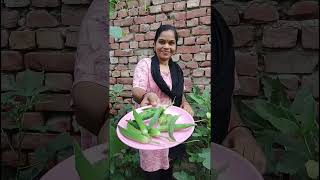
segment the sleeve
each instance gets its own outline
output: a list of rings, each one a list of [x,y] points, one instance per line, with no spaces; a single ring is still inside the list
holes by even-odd
[[[146,60],[143,59],[139,61],[135,68],[133,78],[133,88],[136,87],[146,90],[147,90],[148,84],[148,74],[149,70],[148,63],[147,64]]]
[[[234,91],[238,91],[240,88],[240,84],[236,70],[235,70],[234,74],[235,76],[234,80],[235,79]]]

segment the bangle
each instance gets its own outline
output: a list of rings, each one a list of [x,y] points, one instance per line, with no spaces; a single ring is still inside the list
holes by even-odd
[[[143,100],[146,94],[148,94],[148,92],[146,92],[142,95],[141,102]]]
[[[227,135],[231,133],[234,129],[238,128],[242,128],[240,127],[248,129],[254,138],[255,136],[254,131],[249,127],[245,125],[237,125],[233,127],[228,131]]]

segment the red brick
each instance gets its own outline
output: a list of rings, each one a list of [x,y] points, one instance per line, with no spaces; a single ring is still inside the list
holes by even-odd
[[[72,86],[72,76],[71,74],[61,73],[46,73],[45,76],[45,84],[48,89],[48,90],[57,92],[62,91],[70,91]]]
[[[196,39],[196,44],[200,45],[201,44],[205,44],[209,43],[209,37],[207,36],[201,36]]]
[[[115,50],[114,56],[133,56],[133,51],[131,50]]]
[[[149,41],[143,41],[139,42],[139,48],[148,48],[149,46]]]
[[[27,157],[25,153],[20,154],[22,155],[21,157],[21,161],[19,164],[18,155],[18,154],[10,150],[6,150],[8,151],[2,151],[1,153],[2,161],[9,165],[9,166],[14,167],[22,166],[26,165],[27,159]]]
[[[194,61],[191,61],[186,63],[186,68],[193,69],[199,68],[198,67],[198,63]]]
[[[143,41],[144,39],[144,34],[135,34],[135,41]]]
[[[186,77],[190,76],[191,72],[191,70],[189,69],[183,69],[183,73],[184,77]]]
[[[144,33],[149,31],[150,29],[150,25],[148,24],[141,24],[140,27],[139,33],[140,32]]]
[[[186,20],[186,12],[176,12],[178,13],[173,13],[169,16],[172,17],[177,21],[180,20]]]
[[[299,77],[296,75],[280,75],[278,76],[281,82],[284,86],[290,90],[296,90],[298,89],[299,81]]]
[[[112,71],[112,77],[117,78],[121,76],[121,72],[116,70],[117,71]]]
[[[122,70],[126,70],[129,68],[125,65],[120,64],[114,68],[116,69],[114,70],[124,71]]]
[[[186,37],[188,38],[184,38],[184,45],[194,45],[195,43],[195,41],[196,37]]]
[[[211,31],[210,26],[199,26],[192,28],[192,34],[195,35],[207,35],[211,33]]]
[[[187,8],[190,8],[199,7],[200,3],[200,0],[190,0],[188,1],[187,2]]]
[[[133,8],[128,10],[128,15],[131,16],[137,16],[139,12],[138,9],[139,8]]]
[[[31,129],[36,128],[42,126],[43,126],[43,125],[45,121],[45,117],[43,113],[39,112],[28,112],[24,113],[24,114],[22,118],[23,126],[25,128]]]
[[[122,84],[132,84],[133,80],[132,78],[117,78],[117,83]]]
[[[202,62],[200,65],[200,67],[211,67],[211,61],[204,61],[206,62]]]
[[[114,26],[130,26],[134,24],[134,19],[130,17],[129,18],[121,19],[114,20]],[[141,24],[143,23],[138,23]],[[138,24],[137,22],[136,24]]]
[[[174,25],[175,25],[176,28],[185,28],[186,26],[186,21],[184,20],[180,20],[182,21],[175,21]]]
[[[14,74],[5,74],[1,73],[1,90],[2,92],[6,91],[10,91],[14,89],[13,84],[15,82],[15,78]]]
[[[112,43],[111,45],[110,43],[110,48],[114,50],[119,49],[119,43]]]
[[[184,83],[186,90],[186,92],[191,92],[191,91],[193,84],[191,80],[192,79],[187,78],[184,78]]]
[[[150,30],[156,30],[160,27],[161,23],[159,22],[158,23],[154,23],[152,25],[151,23]]]
[[[32,0],[31,3],[32,6],[37,7],[56,7],[60,6],[60,1],[58,0]]]
[[[222,5],[218,4],[220,5],[215,5],[216,9],[220,12],[223,17],[228,25],[239,25],[240,21],[239,12],[237,8],[233,6]]]
[[[64,47],[64,41],[61,33],[57,31],[43,30],[39,30],[37,31],[36,32],[36,36],[38,48],[53,49],[63,49]]]
[[[283,52],[279,52],[267,53],[265,57],[265,71],[267,72],[282,73],[292,73],[290,74],[297,73],[312,73],[314,68],[316,67],[318,60],[318,56],[313,53],[309,52],[297,51],[287,51]]]
[[[151,0],[153,5],[156,5],[164,3],[164,0]]]
[[[55,17],[47,12],[46,10],[33,10],[27,14],[26,21],[26,25],[29,27],[37,28],[40,27],[54,27],[58,25],[59,25],[59,23]]]
[[[130,70],[125,70],[127,71],[122,71],[121,73],[121,77],[130,77]],[[126,90],[130,90],[132,89],[128,89]]]
[[[254,39],[253,27],[249,26],[237,26],[230,28],[232,32],[234,41],[234,47],[243,47],[252,46]]]
[[[258,63],[258,58],[256,55],[252,55],[249,53],[236,52],[235,55],[235,61],[237,73],[240,75],[252,76],[256,76],[257,75]]]
[[[79,32],[73,32],[67,31],[66,34],[66,39],[65,46],[70,47],[77,47],[79,35]]]
[[[161,12],[161,5],[156,5],[154,6],[149,6],[149,10],[150,14],[156,14]]]
[[[1,30],[1,48],[7,47],[8,43],[9,34],[8,33],[6,30]]]
[[[75,58],[74,53],[64,52],[32,52],[25,54],[25,58],[24,56],[26,66],[32,69],[48,71],[65,72],[73,72]]]
[[[184,62],[191,61],[193,57],[192,54],[182,54],[181,56],[181,60],[186,61]]]
[[[156,22],[159,22],[164,21],[168,19],[166,14],[162,13],[163,14],[157,14],[156,17]]]
[[[279,15],[276,7],[272,5],[267,3],[262,4],[254,3],[253,3],[245,10],[244,15],[244,19],[247,20],[252,20],[255,22],[268,22],[275,21],[279,19]]]
[[[81,25],[82,20],[86,13],[88,9],[84,7],[78,7],[66,5],[63,5],[61,9],[61,20],[63,25],[71,25],[76,26]]]
[[[155,21],[155,16],[147,15],[148,16],[138,17],[134,18],[135,25],[136,24],[147,24],[154,23]]]
[[[117,12],[118,18],[122,18],[120,19],[127,17],[128,15],[127,9],[123,9]]]
[[[298,29],[288,27],[284,27],[282,28],[266,28],[263,33],[263,38],[262,42],[264,47],[273,48],[291,48],[296,46],[297,39],[298,35]]]
[[[1,70],[8,71],[18,71],[24,69],[24,65],[22,55],[21,56],[20,52],[14,51],[1,51]]]
[[[206,8],[199,8],[201,9],[196,9],[189,11],[187,11],[187,19],[189,19],[205,16],[206,14]]]
[[[237,95],[250,96],[258,96],[259,94],[260,87],[259,80],[258,78],[253,77],[239,76],[240,88],[235,94]]]
[[[139,1],[127,1],[128,10],[129,9],[139,7]],[[150,5],[150,3],[146,2],[146,4]]]
[[[168,3],[166,4],[162,4],[161,7],[163,12],[169,12],[173,10],[174,4],[172,3]]]
[[[192,27],[200,25],[199,24],[199,18],[194,18],[192,19],[187,21],[187,27]]]
[[[46,124],[48,126],[51,128],[52,128],[59,132],[66,132],[71,131],[71,116],[69,115],[53,115],[49,116],[47,121]]]
[[[210,25],[211,23],[211,16],[206,16],[204,17],[200,17],[200,24],[206,25]]]
[[[198,78],[193,78],[193,83],[196,85],[206,85],[210,84],[211,79],[206,77],[202,77]]]
[[[201,53],[194,54],[194,60],[198,62],[201,61],[205,61],[206,59],[206,53],[201,52]]]
[[[180,29],[182,30],[177,30],[178,36],[182,38],[187,37],[191,36],[190,35],[190,30],[188,29]]]
[[[299,1],[301,2],[297,2],[294,4],[292,6],[289,10],[288,13],[289,16],[297,17],[310,18],[314,19],[319,18],[319,6],[317,1]]]
[[[141,16],[148,15],[149,13],[147,9],[146,11],[144,7],[139,7],[138,9],[140,17]]]
[[[201,6],[206,6],[210,7],[211,5],[211,4],[210,0],[201,0],[200,5]]]
[[[74,5],[83,4],[90,4],[90,0],[62,0],[63,4],[70,4]]]
[[[119,59],[119,63],[122,64],[128,64],[128,57],[120,57]]]
[[[155,32],[154,31],[150,31],[146,33],[145,36],[145,40],[154,40],[155,36]]]
[[[182,1],[183,2],[178,2],[174,3],[174,10],[178,11],[185,10],[186,6],[186,2]]]
[[[72,111],[71,106],[70,108],[71,95],[69,94],[49,94],[39,100],[41,101],[35,105],[35,110],[38,111],[62,111],[67,112]]]
[[[311,27],[303,26],[302,29],[302,44],[303,48],[310,49],[319,49],[319,27]]]
[[[127,42],[122,42],[124,43],[120,43],[120,49],[129,49],[129,43]]]
[[[195,69],[194,71],[193,69],[192,76],[195,77],[203,77],[204,75],[204,70],[200,69]]]
[[[30,3],[30,1],[28,0],[4,0],[4,2],[7,8],[8,7],[12,8],[27,7]]]
[[[116,78],[110,77],[109,79],[109,83],[112,84],[116,84]]]
[[[174,21],[172,20],[166,20],[168,21],[164,21],[163,20],[162,25],[172,25],[173,26],[174,25]]]
[[[133,40],[134,38],[134,34],[132,33],[130,33],[128,34],[120,39],[119,38],[119,42],[128,42]]]
[[[207,69],[205,69],[205,77],[211,77],[211,68]]]
[[[200,52],[200,47],[196,45],[197,46],[178,46],[177,51],[177,53],[185,54],[194,53],[192,54]]]
[[[2,27],[5,28],[15,28],[17,25],[19,17],[19,12],[15,10],[13,10],[1,9],[1,29]]]
[[[24,138],[22,142],[22,147],[23,149],[27,149],[32,150],[41,147],[46,147],[50,141],[51,141],[59,134],[52,134],[34,133],[25,133],[24,136]],[[16,148],[18,144],[18,139],[17,135],[14,135],[13,138],[13,144],[14,144]]]
[[[210,53],[211,52],[211,48],[210,44],[206,44],[208,45],[201,45],[201,51],[203,52]]]
[[[9,42],[10,48],[14,49],[25,50],[32,49],[36,47],[35,39],[35,32],[33,31],[12,31],[9,38]]]

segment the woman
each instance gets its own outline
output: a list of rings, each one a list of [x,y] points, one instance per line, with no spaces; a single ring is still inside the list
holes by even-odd
[[[133,80],[133,88],[132,92],[134,101],[142,106],[151,105],[155,106],[158,104],[170,104],[174,100],[174,105],[183,108],[192,115],[194,114],[190,105],[183,94],[184,88],[184,79],[183,72],[177,63],[173,62],[171,58],[176,51],[177,47],[178,35],[174,26],[166,25],[162,25],[157,29],[154,41],[154,49],[155,55],[151,58],[146,58],[139,61],[135,69]],[[172,167],[170,167],[170,160],[181,158],[183,156],[185,148],[182,144],[170,149],[150,151],[141,150],[139,151],[140,157],[140,165],[145,175],[145,179],[150,180],[168,180],[172,179]]]

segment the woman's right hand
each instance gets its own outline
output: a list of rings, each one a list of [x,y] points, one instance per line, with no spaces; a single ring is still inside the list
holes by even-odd
[[[145,94],[143,99],[140,104],[141,106],[141,107],[150,105],[155,106],[160,103],[160,99],[159,98],[155,93],[151,92],[150,92],[146,94]]]

